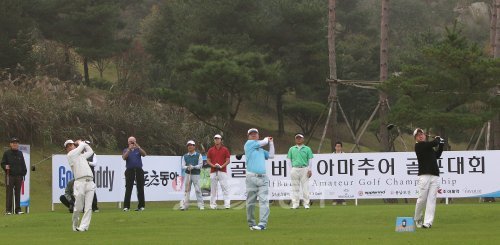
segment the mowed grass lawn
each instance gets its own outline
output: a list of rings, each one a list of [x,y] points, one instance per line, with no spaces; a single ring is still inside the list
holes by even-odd
[[[326,206],[322,208],[314,206],[309,210],[302,209],[294,210],[273,205],[271,209],[268,231],[251,231],[247,228],[245,209],[239,208],[228,210],[203,210],[192,209],[182,212],[174,209],[174,203],[152,203],[144,212],[124,212],[110,204],[101,204],[101,212],[93,214],[90,230],[82,233],[73,232],[71,228],[71,215],[61,206],[57,206],[56,211],[35,212],[25,215],[1,216],[0,221],[1,244],[218,244],[500,244],[500,203],[438,205],[436,218],[432,229],[419,229],[415,232],[395,233],[395,220],[397,216],[413,216],[414,204],[401,204],[346,206]]]

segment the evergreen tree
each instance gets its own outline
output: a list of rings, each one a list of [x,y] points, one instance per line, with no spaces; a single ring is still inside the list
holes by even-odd
[[[420,51],[421,58],[417,63],[405,66],[401,73],[392,77],[384,87],[392,94],[398,96],[396,104],[392,108],[391,115],[392,121],[400,125],[414,125],[425,128],[433,128],[435,133],[445,136],[454,133],[460,133],[467,129],[480,126],[493,115],[493,112],[498,111],[500,107],[498,96],[492,96],[491,89],[500,82],[500,62],[487,57],[481,48],[465,39],[455,24],[451,29],[446,28],[447,34],[444,39],[423,47]]]
[[[120,3],[116,0],[89,1],[85,0],[48,0],[46,1],[39,1],[37,14],[39,26],[43,34],[46,38],[61,42],[69,48],[74,48],[79,55],[83,57],[84,75],[85,83],[89,84],[88,62],[109,57],[128,46],[128,39],[118,37],[117,33],[123,27],[120,20]]]
[[[200,45],[195,45],[190,47],[176,69],[178,75],[176,80],[170,88],[157,89],[156,93],[161,99],[172,102],[186,108],[200,120],[226,134],[225,139],[228,140],[229,129],[237,116],[242,102],[249,99],[257,91],[265,86],[273,77],[279,67],[277,64],[270,64],[265,61],[265,56],[259,53],[253,52],[240,53],[235,51]]]
[[[2,0],[0,3],[0,68],[15,68],[19,65],[30,70],[25,71],[29,73],[33,62],[31,58],[32,45],[34,44],[34,39],[32,34],[33,26],[33,21],[29,16],[32,5],[32,0],[21,1],[15,0]]]

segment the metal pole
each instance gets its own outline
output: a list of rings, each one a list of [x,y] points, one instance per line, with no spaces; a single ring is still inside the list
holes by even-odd
[[[408,150],[407,146],[401,134],[400,128],[398,126],[397,128],[398,134],[401,141],[404,147],[405,151],[409,151]]]
[[[483,135],[486,125],[487,124],[484,124],[481,130],[476,142],[474,147],[473,150],[477,150],[477,148],[479,144],[480,140]]]
[[[333,100],[330,103],[330,105],[327,120],[326,119],[325,125],[320,142],[319,144],[317,153],[319,154],[321,151],[322,146],[326,133],[329,123],[330,117],[332,112]]]
[[[368,126],[370,124],[374,117],[380,106],[380,102],[379,102],[374,110],[372,114],[368,120],[365,124],[361,131],[360,135],[358,137],[355,142],[355,144],[351,150],[351,152],[353,152],[355,148],[359,145],[359,142],[364,133]]]

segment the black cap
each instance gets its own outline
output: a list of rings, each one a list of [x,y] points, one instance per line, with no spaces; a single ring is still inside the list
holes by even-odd
[[[13,137],[10,139],[10,143],[14,142],[18,142],[19,144],[19,139],[17,137]]]

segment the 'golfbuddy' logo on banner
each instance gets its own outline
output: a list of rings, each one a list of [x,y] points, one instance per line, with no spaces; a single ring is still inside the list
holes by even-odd
[[[113,170],[109,170],[107,166],[103,169],[102,167],[96,168],[95,175],[95,179],[96,187],[98,188],[102,188],[107,189],[111,192],[113,190],[114,178],[115,174],[114,176],[115,171]],[[70,180],[74,178],[73,174],[71,170],[67,170],[65,166],[60,166],[59,169],[58,174],[58,178],[59,188],[63,189],[66,188],[67,184]]]

